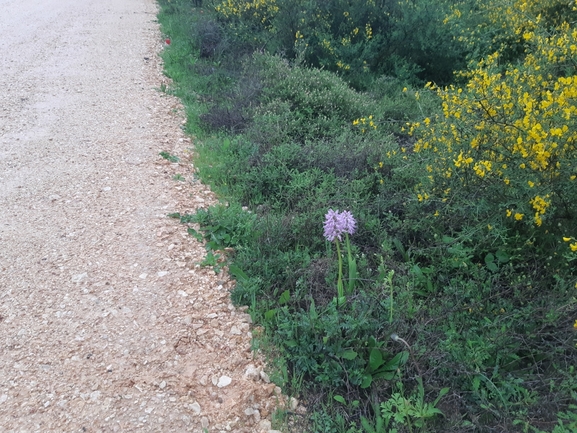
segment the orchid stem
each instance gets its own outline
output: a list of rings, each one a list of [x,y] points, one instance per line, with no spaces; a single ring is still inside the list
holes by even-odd
[[[337,250],[338,261],[339,267],[338,275],[337,290],[338,298],[340,298],[344,296],[343,284],[342,279],[342,259],[340,247],[340,243],[338,239],[335,239]]]

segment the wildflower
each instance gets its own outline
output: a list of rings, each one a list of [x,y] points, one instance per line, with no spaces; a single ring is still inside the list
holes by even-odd
[[[577,329],[577,321],[576,319],[574,325],[573,323],[573,328],[576,329]],[[576,286],[577,288],[577,285]]]
[[[345,232],[351,235],[356,231],[356,222],[351,212],[347,211],[340,212],[329,209],[325,217],[324,230],[324,235],[327,240],[331,242],[336,238],[340,241],[342,241],[342,236]]]
[[[168,37],[166,40],[165,38],[165,43],[168,45],[172,44],[171,43],[171,41]]]
[[[519,221],[523,219],[524,214],[520,213],[515,213],[516,214],[514,216],[515,220]]]

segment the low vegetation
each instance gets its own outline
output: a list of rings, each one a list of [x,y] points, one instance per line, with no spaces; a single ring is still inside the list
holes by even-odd
[[[287,394],[296,396],[307,406],[307,415],[279,411],[274,422],[284,431],[339,432],[577,432],[577,93],[577,9],[567,0],[424,1],[207,0],[202,7],[187,0],[159,0],[161,27],[171,42],[164,51],[165,68],[174,85],[166,90],[182,98],[188,114],[187,131],[196,136],[196,174],[219,194],[223,203],[192,215],[176,215],[185,223],[199,223],[200,230],[188,229],[193,236],[207,240],[206,265],[220,271],[225,265],[236,280],[233,302],[248,306],[253,319],[262,327],[254,346],[268,354],[272,378]]]

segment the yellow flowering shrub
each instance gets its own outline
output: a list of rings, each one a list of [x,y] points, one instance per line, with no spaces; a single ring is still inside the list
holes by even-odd
[[[539,16],[531,18],[530,6],[540,2],[517,2],[528,17],[524,26],[511,20],[516,30],[522,29],[526,47],[522,60],[514,63],[506,63],[499,52],[489,55],[461,76],[466,80],[466,85],[440,88],[430,83],[426,86],[438,94],[442,104],[442,114],[432,121],[413,124],[409,129],[418,137],[414,150],[428,160],[427,165],[433,168],[428,184],[422,186],[441,199],[446,188],[458,184],[460,188],[474,189],[476,199],[482,199],[493,207],[493,215],[500,215],[512,223],[541,227],[546,230],[564,230],[575,217],[577,209],[577,30],[572,23],[563,22],[553,32],[541,26]]]
[[[250,1],[230,0],[225,0],[215,7],[217,14],[226,19],[233,19],[242,20],[257,26],[271,30],[272,28],[271,22],[274,17],[279,11],[279,7],[276,0],[254,0]]]
[[[286,57],[302,60],[313,66],[339,73],[359,88],[365,86],[372,73],[396,76],[406,80],[415,80],[414,74],[421,73],[427,77],[449,82],[456,63],[464,67],[462,44],[455,40],[449,26],[444,26],[442,22],[453,1],[447,0],[437,0],[433,6],[429,0],[406,0],[390,2],[363,0],[352,2],[348,0],[252,0],[248,1],[232,0],[218,0],[215,10],[218,21],[230,30],[229,35],[232,42],[241,42],[247,46],[277,54],[282,52]]]
[[[468,47],[473,56],[478,55],[483,56],[490,53],[498,52],[502,56],[510,59],[522,57],[526,45],[525,40],[526,35],[538,29],[556,28],[564,22],[573,22],[577,19],[572,0],[494,0],[478,1],[462,0],[453,3],[451,12],[444,20],[445,25],[452,27],[457,35],[458,40]]]

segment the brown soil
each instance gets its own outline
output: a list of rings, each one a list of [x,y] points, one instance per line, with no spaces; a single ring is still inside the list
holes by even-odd
[[[164,47],[156,20],[154,0],[101,0],[94,2],[71,0],[3,0],[0,17],[0,243],[0,432],[199,432],[203,431],[268,432],[270,415],[280,398],[262,370],[262,363],[251,351],[250,315],[231,306],[228,292],[233,283],[226,274],[198,266],[205,253],[203,246],[187,235],[185,226],[166,216],[172,212],[190,212],[216,201],[208,188],[193,179],[191,163],[172,164],[158,156],[164,150],[185,159],[192,142],[180,130],[184,119],[179,102],[157,90],[164,81],[158,52]],[[183,174],[184,182],[173,180],[175,173]]]

